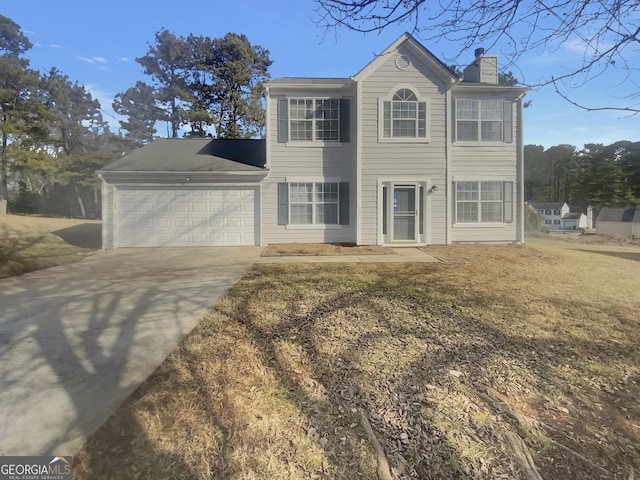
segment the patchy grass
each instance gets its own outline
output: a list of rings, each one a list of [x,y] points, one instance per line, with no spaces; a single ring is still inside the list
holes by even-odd
[[[295,243],[291,244],[275,244],[267,246],[262,253],[262,257],[287,256],[325,256],[348,255],[391,255],[396,254],[392,249],[376,245],[358,246],[351,244],[324,244],[302,243]]]
[[[599,470],[569,451],[577,452],[610,473],[610,478],[627,479],[632,468],[640,472],[640,296],[640,263],[632,257],[640,251],[636,246],[535,240],[526,246],[459,245],[427,248],[435,256],[458,261],[442,264],[343,264],[255,265],[157,370],[88,441],[74,459],[74,478],[288,478],[375,479],[376,459],[357,417],[365,412],[397,478],[441,479],[446,478],[523,479],[503,436],[506,429],[521,435],[545,479],[601,478]]]
[[[48,233],[28,236],[0,236],[0,278],[3,278],[45,268],[78,261],[95,249],[76,247],[67,243],[58,236]]]

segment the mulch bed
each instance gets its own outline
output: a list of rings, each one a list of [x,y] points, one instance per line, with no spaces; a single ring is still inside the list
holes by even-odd
[[[352,255],[394,255],[396,254],[392,249],[376,245],[358,246],[351,244],[325,244],[303,243],[296,243],[292,244],[277,244],[269,245],[262,251],[262,257],[293,256],[329,256]]]

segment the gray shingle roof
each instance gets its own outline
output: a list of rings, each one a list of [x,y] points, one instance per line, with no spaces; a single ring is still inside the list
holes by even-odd
[[[249,139],[158,139],[105,166],[101,171],[108,172],[243,172],[262,171],[265,165],[266,157],[265,140]]]
[[[534,202],[536,203],[531,203],[532,206],[537,209],[560,209],[563,207],[564,203],[563,202],[557,203],[559,202],[553,203],[555,202]]]
[[[584,214],[579,212],[575,212],[573,213],[569,213],[565,214],[562,218],[567,220],[578,219]]]
[[[640,223],[640,206],[630,208],[617,208],[605,207],[601,209],[597,217],[596,221],[603,222],[601,221],[610,222],[629,222]]]
[[[350,78],[337,78],[329,77],[325,78],[321,77],[281,77],[269,81],[265,85],[289,84],[293,83],[300,84],[312,85],[319,84],[342,84],[353,83],[353,80]]]

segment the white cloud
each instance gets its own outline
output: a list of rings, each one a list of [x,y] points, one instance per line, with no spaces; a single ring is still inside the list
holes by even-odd
[[[104,57],[98,56],[87,57],[77,56],[78,59],[86,63],[90,64],[94,64],[98,63],[99,64],[103,64],[107,63],[107,61]]]
[[[121,57],[117,60],[120,62],[128,62],[129,60],[129,58],[127,57]]]
[[[63,47],[61,45],[57,44],[50,44],[50,47],[53,48],[58,49],[62,49]]]

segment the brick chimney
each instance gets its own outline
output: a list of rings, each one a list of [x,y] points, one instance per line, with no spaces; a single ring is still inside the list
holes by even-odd
[[[497,56],[485,56],[485,48],[477,48],[475,51],[475,60],[463,70],[463,82],[475,82],[498,85]]]

